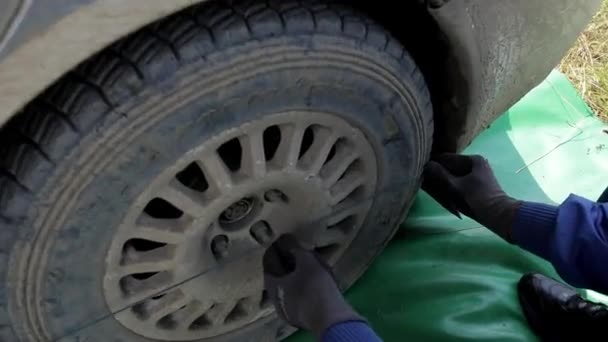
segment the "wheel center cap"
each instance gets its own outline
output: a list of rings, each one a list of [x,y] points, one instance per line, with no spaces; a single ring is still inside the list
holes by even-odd
[[[224,211],[220,214],[219,220],[221,224],[226,224],[235,223],[243,219],[252,211],[253,207],[253,198],[243,198],[230,206]]]

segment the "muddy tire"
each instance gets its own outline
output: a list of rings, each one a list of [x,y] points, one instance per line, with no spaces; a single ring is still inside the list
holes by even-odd
[[[225,328],[209,328],[217,323],[201,308],[203,299],[191,300],[166,312],[148,328],[136,321],[157,313],[147,309],[172,296],[156,293],[150,305],[111,295],[113,269],[152,251],[169,259],[180,253],[180,245],[162,231],[157,239],[129,237],[116,243],[118,235],[131,233],[124,226],[134,211],[160,213],[158,219],[194,223],[202,220],[195,213],[151,191],[168,171],[174,184],[181,176],[205,173],[205,164],[198,170],[191,169],[193,153],[219,139],[216,147],[230,179],[238,180],[247,162],[241,157],[251,126],[265,133],[271,126],[276,139],[261,135],[267,171],[276,163],[283,173],[267,176],[257,187],[218,215],[222,234],[209,237],[204,227],[187,226],[181,232],[218,258],[240,223],[262,247],[284,230],[268,219],[255,231],[248,217],[260,202],[284,201],[319,214],[345,207],[344,198],[331,202],[338,191],[363,206],[356,221],[347,224],[340,250],[318,249],[329,254],[342,287],[351,286],[390,239],[410,206],[431,147],[433,123],[429,95],[420,70],[398,41],[367,17],[340,3],[284,1],[233,1],[193,7],[143,29],[110,46],[63,77],[31,103],[0,132],[0,341],[50,341],[68,335],[66,341],[150,341],[155,340],[258,341],[279,339],[290,331],[270,312],[248,316],[251,303],[238,298],[224,314]],[[293,175],[312,164],[304,150],[312,149],[325,132],[342,132],[324,149],[322,168],[340,156],[340,140],[358,155],[328,184],[322,169],[280,189],[287,182],[279,175]],[[310,137],[296,140],[300,152],[285,155],[297,156],[289,168],[268,156],[281,149],[280,140],[297,133],[293,122],[302,122]],[[141,282],[162,277],[153,269],[133,275],[127,280],[116,278],[119,290],[143,289]],[[185,184],[193,191],[213,189],[212,179]],[[186,259],[169,272],[174,276],[185,269],[203,267]],[[241,152],[219,150],[233,140],[239,141]],[[189,326],[182,328],[179,312],[189,311]],[[366,179],[345,192],[357,175]],[[199,305],[199,318],[189,309],[192,303]],[[310,224],[300,212],[298,227]],[[186,234],[199,229],[201,236]]]

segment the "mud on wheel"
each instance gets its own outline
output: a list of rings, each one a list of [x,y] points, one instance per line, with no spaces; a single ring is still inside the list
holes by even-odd
[[[392,236],[418,188],[422,167],[429,155],[432,133],[432,112],[425,83],[413,60],[398,42],[370,19],[340,2],[255,1],[213,2],[186,9],[113,44],[73,70],[24,108],[23,113],[3,128],[0,181],[0,275],[0,338],[6,341],[49,341],[68,335],[91,341],[153,341],[268,341],[282,338],[292,331],[277,319],[263,289],[260,260],[265,248],[281,234],[291,233],[330,261],[343,288],[355,281]]]

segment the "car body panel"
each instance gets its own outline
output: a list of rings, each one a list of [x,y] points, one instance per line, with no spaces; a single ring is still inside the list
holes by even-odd
[[[478,133],[489,126],[495,119],[535,86],[544,80],[574,42],[601,4],[601,0],[554,0],[549,2],[534,0],[452,0],[435,9],[429,11],[447,37],[450,50],[445,72],[451,75],[444,94],[449,94],[435,110],[439,116],[437,134],[437,149],[444,151],[458,151],[466,147]]]
[[[599,7],[601,0],[554,0],[549,3],[539,0],[434,0],[422,6],[436,22],[447,43],[445,64],[435,67],[440,77],[439,95],[434,95],[434,101],[437,130],[435,141],[437,151],[455,151],[463,149],[475,136],[535,85],[541,82],[557,63]],[[187,0],[55,0],[4,0],[0,17],[0,120],[0,125],[19,112],[20,108],[63,74],[110,43],[147,24],[199,1]]]

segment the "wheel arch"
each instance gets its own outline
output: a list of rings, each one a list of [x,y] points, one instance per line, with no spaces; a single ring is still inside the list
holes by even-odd
[[[517,1],[504,3],[479,0],[410,0],[406,2],[355,0],[350,2],[373,17],[401,40],[422,70],[430,89],[435,113],[435,150],[454,151],[463,149],[476,134],[489,125],[493,120],[544,78],[557,63],[599,7],[600,0],[555,0],[552,7],[544,6],[542,2]],[[106,46],[143,26],[193,4],[214,0],[128,0],[58,0],[51,5],[43,0],[9,0],[6,6],[10,9],[0,16],[0,126],[16,115],[23,106],[65,73]],[[500,16],[510,12],[512,16]]]
[[[176,0],[172,1],[156,0],[107,1],[95,0],[60,0],[61,5],[49,6],[46,2],[27,0],[12,0],[14,12],[6,14],[4,20],[0,19],[0,27],[4,21],[4,29],[0,28],[0,118],[0,126],[18,114],[21,108],[64,74],[111,43],[146,25],[194,4],[213,0]],[[436,75],[446,75],[435,67],[445,57],[446,47],[441,40],[441,33],[424,5],[418,1],[412,0],[404,5],[405,10],[396,11],[397,6],[390,1],[384,0],[381,6],[368,0],[360,0],[352,2],[362,10],[371,15],[383,25],[391,29],[407,47],[418,61],[428,61],[421,64],[428,82],[434,80]],[[414,27],[424,27],[425,36],[409,34]],[[407,13],[405,21],[403,15],[395,16],[394,13]],[[44,13],[50,13],[48,17],[38,20]],[[428,40],[428,34],[432,34],[433,40]],[[436,96],[433,102],[442,102]],[[440,89],[431,93],[441,94]],[[429,82],[434,89],[433,82]]]

